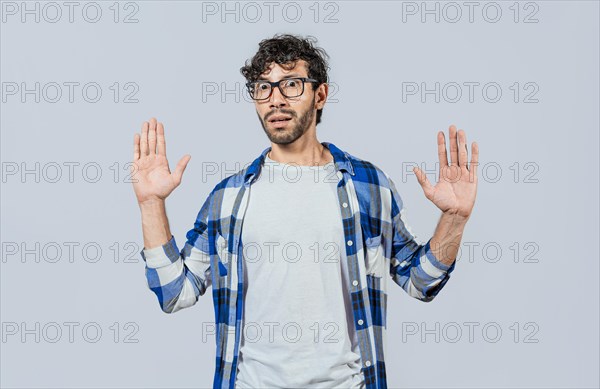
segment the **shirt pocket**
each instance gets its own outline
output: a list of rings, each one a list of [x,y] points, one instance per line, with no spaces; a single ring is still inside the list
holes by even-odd
[[[377,236],[368,238],[365,241],[365,253],[366,273],[371,276],[378,277],[383,277],[385,274],[385,263],[384,252],[382,242],[382,235]]]
[[[219,276],[225,276],[228,274],[226,265],[228,264],[229,259],[228,244],[228,240],[219,234],[216,241],[216,246],[218,258]]]

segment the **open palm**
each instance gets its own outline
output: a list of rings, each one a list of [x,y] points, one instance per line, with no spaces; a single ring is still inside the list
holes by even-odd
[[[170,170],[166,155],[166,145],[163,124],[157,122],[155,118],[151,118],[150,122],[143,122],[141,137],[137,132],[134,137],[134,156],[131,171],[132,171],[133,185],[138,203],[142,203],[150,200],[164,200],[181,182],[183,173],[191,157],[190,155],[185,155],[178,163],[173,174]]]
[[[477,188],[477,168],[479,152],[477,143],[473,142],[471,146],[471,162],[468,164],[468,157],[466,135],[463,130],[456,131],[456,127],[452,124],[449,129],[451,163],[448,163],[444,132],[440,130],[437,135],[438,153],[440,166],[438,183],[433,187],[423,171],[417,167],[413,169],[426,197],[445,213],[455,214],[465,218],[469,217],[474,206]]]

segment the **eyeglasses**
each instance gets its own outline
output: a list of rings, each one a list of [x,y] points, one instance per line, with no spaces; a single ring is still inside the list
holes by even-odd
[[[270,98],[274,87],[278,87],[283,96],[288,98],[297,97],[303,94],[305,82],[318,82],[317,80],[310,78],[287,78],[276,82],[260,81],[249,82],[245,84],[251,98],[255,100],[265,100]]]

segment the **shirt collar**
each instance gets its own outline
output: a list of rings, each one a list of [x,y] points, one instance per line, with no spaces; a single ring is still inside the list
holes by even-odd
[[[344,170],[353,176],[355,173],[351,161],[347,153],[330,142],[321,142],[324,146],[328,148],[334,159],[334,164],[336,171],[340,171]],[[272,149],[271,145],[263,150],[259,156],[251,163],[246,172],[244,178],[244,182],[248,184],[252,183],[259,175],[267,154]]]

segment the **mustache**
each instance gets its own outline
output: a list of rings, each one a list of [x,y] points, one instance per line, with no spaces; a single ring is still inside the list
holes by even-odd
[[[264,120],[265,122],[268,121],[271,116],[278,114],[282,114],[291,116],[293,119],[296,115],[295,112],[290,110],[275,110],[277,111],[272,111],[265,115]]]

